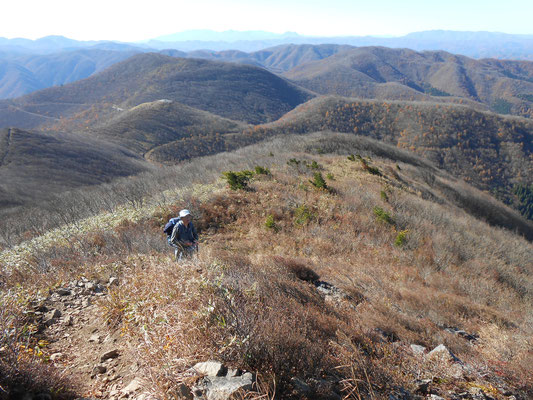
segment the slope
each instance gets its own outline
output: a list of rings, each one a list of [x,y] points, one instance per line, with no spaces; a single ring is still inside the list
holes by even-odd
[[[10,106],[44,116],[38,124],[48,125],[44,117],[63,118],[67,124],[67,119],[76,119],[77,115],[83,112],[90,113],[92,107],[103,108],[92,114],[92,118],[113,113],[113,104],[123,108],[130,108],[140,104],[162,99],[169,99],[232,119],[255,123],[275,120],[299,104],[313,97],[310,93],[262,69],[250,66],[191,59],[179,59],[151,53],[137,55],[87,79],[60,87],[49,88],[14,100],[0,102],[0,115],[3,126],[36,127],[35,123],[27,122],[8,111]],[[56,128],[66,129],[68,125],[59,124]]]
[[[170,100],[159,100],[154,102],[141,104],[119,114],[110,120],[92,129],[93,134],[123,145],[135,151],[140,154],[144,154],[151,150],[163,145],[186,138],[191,139],[200,145],[203,137],[213,137],[228,132],[241,131],[248,125],[235,121],[229,120],[207,112],[198,110]],[[183,158],[178,152],[164,161],[175,161]]]
[[[332,94],[353,97],[401,100],[447,101],[466,103],[505,114],[512,114],[531,117],[533,108],[533,62],[523,61],[477,60],[444,52],[417,52],[406,49],[391,49],[380,47],[362,47],[342,52],[322,60],[300,65],[285,73],[284,76],[305,87],[322,94]]]
[[[311,100],[292,111],[278,121],[255,128],[250,134],[257,138],[279,134],[296,133],[303,133],[326,129],[372,137],[419,154],[444,169],[483,190],[489,191],[507,203],[517,207],[514,190],[517,185],[532,185],[533,167],[531,156],[533,152],[533,123],[528,119],[513,117],[505,117],[495,114],[476,111],[467,107],[416,102],[390,102],[368,101],[335,97],[323,97]]]
[[[59,393],[58,398],[73,396],[187,397],[204,390],[204,379],[189,369],[198,362],[218,359],[238,375],[251,370],[256,384],[242,396],[296,399],[369,398],[378,399],[427,397],[458,398],[529,398],[533,393],[530,346],[533,281],[531,244],[511,232],[493,228],[455,206],[438,187],[429,185],[423,177],[430,171],[438,182],[460,190],[465,189],[447,174],[406,152],[368,138],[326,132],[302,137],[287,137],[174,169],[160,185],[150,185],[143,206],[123,206],[80,222],[74,231],[67,225],[1,253],[6,266],[2,272],[5,289],[0,294],[6,313],[0,313],[0,326],[34,326],[19,336],[3,334],[0,385],[11,394],[24,372],[32,377],[24,389],[32,394]],[[203,242],[198,258],[176,264],[160,232],[162,224],[184,206],[192,208]],[[229,166],[238,170],[258,165],[269,167],[270,174],[257,173],[247,190],[232,191],[211,179]],[[326,176],[326,188],[318,189],[310,181],[317,172]],[[353,152],[382,175],[370,173],[362,161],[346,159]],[[194,174],[197,182],[186,192],[181,182]],[[477,198],[487,197],[473,188],[465,188]]]
[[[3,212],[12,207],[41,203],[69,189],[87,185],[92,185],[108,182],[117,177],[132,175],[150,169],[149,164],[125,148],[98,140],[79,135],[61,133],[49,134],[25,131],[13,128],[0,130],[0,208]]]

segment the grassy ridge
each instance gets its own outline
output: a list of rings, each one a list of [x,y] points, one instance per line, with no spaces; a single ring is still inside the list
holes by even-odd
[[[479,188],[491,192],[507,203],[516,205],[517,199],[513,192],[514,186],[522,184],[530,184],[533,176],[533,167],[531,160],[533,137],[533,125],[528,119],[512,118],[504,118],[494,114],[478,112],[466,107],[404,102],[382,102],[330,97],[325,97],[313,100],[297,108],[275,123],[256,127],[248,131],[250,136],[257,138],[283,133],[302,133],[325,129],[368,136],[416,153]]]
[[[22,285],[20,299],[31,298],[44,282],[66,282],[81,273],[94,278],[117,274],[121,283],[99,306],[108,319],[110,332],[120,329],[134,360],[140,362],[153,394],[159,395],[185,381],[185,370],[197,361],[215,357],[230,365],[257,371],[262,383],[258,394],[289,398],[295,389],[294,376],[308,383],[315,399],[333,391],[345,395],[386,398],[401,388],[414,392],[417,379],[439,377],[433,386],[443,397],[481,387],[490,388],[498,399],[507,391],[527,397],[533,389],[528,367],[531,361],[527,343],[531,338],[532,295],[531,244],[507,231],[493,228],[454,205],[439,186],[431,185],[424,177],[431,171],[438,182],[449,176],[406,152],[368,139],[330,133],[303,137],[286,138],[217,157],[218,172],[248,168],[259,162],[270,168],[271,175],[259,175],[246,191],[231,191],[218,186],[205,192],[156,196],[150,206],[138,206],[139,217],[128,216],[132,211],[117,212],[113,224],[81,223],[88,229],[70,234],[73,245],[52,239],[39,254],[45,265],[32,258],[3,277],[4,289]],[[175,266],[160,231],[165,220],[183,206],[192,208],[203,242],[199,262]],[[466,373],[445,362],[424,362],[409,351],[411,342],[431,348],[443,342],[469,366]],[[323,298],[310,281],[319,278],[338,287],[347,297]],[[474,344],[443,329],[451,325],[479,335],[479,344]],[[329,191],[316,189],[309,181],[318,170],[326,179]],[[379,218],[376,209],[381,209],[390,218]],[[364,163],[380,173],[370,174]],[[357,153],[365,162],[347,156]],[[206,167],[197,163],[189,172]]]

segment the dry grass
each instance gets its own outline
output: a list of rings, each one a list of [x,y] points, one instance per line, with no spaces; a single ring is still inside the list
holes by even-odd
[[[530,243],[507,231],[489,226],[451,204],[437,188],[429,186],[407,166],[398,171],[393,163],[375,156],[371,162],[384,176],[369,175],[361,166],[342,157],[293,153],[273,158],[278,165],[269,165],[273,175],[251,182],[251,192],[220,190],[203,199],[193,197],[157,209],[139,220],[123,222],[111,229],[93,230],[74,239],[85,246],[57,247],[47,255],[48,271],[11,277],[9,283],[37,287],[48,279],[65,280],[81,271],[103,278],[111,273],[119,276],[121,284],[100,305],[107,318],[110,331],[118,328],[132,345],[130,354],[139,360],[158,394],[169,397],[179,382],[188,382],[183,372],[198,360],[219,359],[230,365],[258,372],[262,385],[255,396],[300,397],[291,378],[296,377],[310,385],[310,398],[320,398],[333,390],[349,398],[385,398],[401,389],[415,390],[415,379],[438,378],[441,390],[465,388],[467,384],[498,387],[498,398],[507,388],[531,396],[533,385],[530,372],[532,336],[533,250]],[[185,204],[192,209],[203,240],[198,261],[175,265],[160,231],[165,220]],[[459,379],[455,368],[447,363],[425,361],[408,350],[412,342],[430,348],[443,343],[472,368]],[[336,194],[314,190],[308,182],[314,171],[285,164],[291,158],[318,160],[325,176],[330,172],[336,178],[327,182]],[[313,283],[318,279],[329,282],[348,294],[339,300],[322,297]],[[480,336],[475,344],[442,329],[453,326]],[[378,222],[373,210],[379,206],[394,218],[394,224]],[[407,231],[404,246],[394,245],[399,231]],[[265,219],[271,215],[279,230],[266,228]],[[438,201],[431,201],[420,194],[429,190]]]

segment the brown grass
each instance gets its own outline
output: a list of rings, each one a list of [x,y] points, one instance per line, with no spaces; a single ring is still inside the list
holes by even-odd
[[[366,173],[359,164],[334,156],[317,156],[326,173],[333,173],[336,181],[327,181],[335,190],[335,195],[305,186],[313,172],[286,166],[287,159],[302,155],[292,154],[271,168],[272,178],[252,182],[252,192],[219,191],[206,199],[194,199],[162,209],[138,222],[125,222],[111,231],[93,232],[77,239],[87,247],[56,249],[46,256],[49,271],[39,276],[43,279],[61,271],[56,280],[66,279],[82,270],[95,276],[118,275],[121,283],[100,305],[109,322],[109,329],[120,329],[126,339],[135,344],[130,351],[140,362],[158,394],[165,397],[179,382],[187,382],[184,371],[199,360],[218,359],[229,365],[258,372],[263,386],[261,394],[283,398],[297,398],[293,376],[309,384],[313,399],[334,391],[348,398],[385,398],[401,389],[414,391],[416,379],[439,377],[440,390],[458,390],[468,384],[491,385],[531,394],[533,387],[529,370],[533,282],[531,267],[532,244],[507,231],[491,227],[439,197],[439,203],[422,197],[420,189],[431,190],[407,168],[380,177]],[[161,231],[163,223],[185,204],[192,209],[203,240],[199,259],[175,265]],[[411,353],[408,345],[415,343],[431,348],[443,343],[472,368],[465,378],[455,378],[455,368],[447,363],[429,362]],[[349,296],[339,301],[322,297],[312,283],[318,279],[333,284]],[[479,335],[479,341],[473,344],[443,328],[456,327]],[[395,225],[379,223],[372,210],[379,205],[394,217]],[[374,157],[371,164],[386,172],[395,166],[386,160]],[[11,283],[39,286],[35,279],[22,275]],[[408,230],[405,246],[394,245],[399,230]],[[280,230],[274,231],[265,227],[265,218],[271,214]],[[300,221],[302,205],[310,216]],[[442,195],[437,189],[431,188],[435,197]],[[386,189],[387,199],[380,196]]]

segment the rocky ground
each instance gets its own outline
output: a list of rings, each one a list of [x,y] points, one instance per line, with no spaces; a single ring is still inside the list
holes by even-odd
[[[134,353],[126,350],[132,345],[126,341],[119,330],[109,329],[102,313],[102,306],[97,304],[112,292],[113,286],[121,284],[117,278],[111,277],[106,283],[82,278],[62,287],[52,290],[46,298],[35,299],[32,303],[30,312],[34,315],[39,339],[45,342],[50,361],[67,374],[73,376],[85,398],[100,398],[113,400],[126,399],[147,400],[155,397],[138,361],[130,356]],[[236,392],[244,393],[255,389],[256,376],[252,373],[236,369],[229,369],[218,361],[204,361],[196,364],[184,374],[184,382],[170,394],[170,398],[219,400],[228,398]],[[446,391],[438,378],[416,381],[417,389],[414,393],[398,387],[396,394],[391,394],[390,399],[456,399],[489,400],[497,398],[491,396],[490,388],[471,385],[461,392],[456,386]],[[443,345],[430,350],[414,343],[402,350],[411,352],[419,357],[420,363],[445,363],[458,380],[478,374],[472,367],[463,362]],[[357,307],[357,301],[330,283],[316,280],[312,283],[327,302],[332,302],[340,307]],[[295,377],[292,381],[296,397],[312,399],[318,382],[307,382]],[[455,328],[443,327],[447,331],[457,335],[475,345],[477,336]],[[341,391],[332,389],[327,398],[333,400],[342,399]],[[395,341],[382,331],[383,340],[388,342]],[[510,400],[519,398],[508,392],[505,397]],[[398,343],[399,348],[406,345]]]

